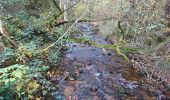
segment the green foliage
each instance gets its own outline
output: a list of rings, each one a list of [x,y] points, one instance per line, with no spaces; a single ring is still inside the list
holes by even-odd
[[[22,45],[21,44],[17,50],[10,49],[10,47],[0,54],[1,58],[1,64],[4,64],[6,60],[10,60],[11,63],[14,59],[16,64],[17,62],[18,64],[13,65],[13,63],[9,64],[12,66],[2,66],[5,68],[0,68],[0,92],[0,96],[6,100],[10,100],[14,98],[16,99],[27,98],[27,99],[32,97],[50,95],[46,93],[50,93],[47,91],[51,91],[55,89],[47,79],[46,75],[46,71],[47,73],[49,67],[44,65],[45,64],[43,60],[44,59],[38,59],[38,55],[36,58],[37,53],[33,51],[35,51],[36,45],[33,43],[28,44]],[[44,95],[36,95],[37,92],[40,92],[40,94],[42,94]],[[26,64],[24,65],[19,65],[21,64]],[[54,62],[57,63],[59,62]],[[41,92],[39,91],[42,91],[42,93]],[[29,59],[29,63],[28,61]]]
[[[60,61],[61,56],[60,53],[59,53],[55,51],[51,51],[49,54],[49,58],[48,58],[50,63],[54,66],[57,66],[59,61]]]
[[[0,95],[3,99],[8,100],[10,100],[14,98],[23,99],[29,99],[30,97],[35,95],[35,93],[37,93],[40,87],[44,92],[52,84],[46,80],[46,79],[42,74],[42,72],[46,71],[48,68],[48,66],[32,66],[20,65],[16,64],[16,65],[9,66],[5,68],[1,68],[0,71],[1,76],[0,77]]]
[[[64,34],[65,27],[56,27],[52,26],[56,21],[55,16],[59,13],[56,11],[51,9],[50,12],[44,9],[41,10],[45,12],[42,12],[39,16],[39,17],[32,16],[27,12],[22,11],[19,13],[14,14],[16,15],[9,15],[3,16],[4,24],[10,34],[11,38],[18,44],[18,48],[17,49],[13,49],[8,47],[2,52],[0,52],[0,99],[2,98],[5,100],[22,99],[26,100],[30,99],[34,99],[51,95],[51,91],[56,90],[55,88],[49,80],[48,78],[49,78],[47,74],[48,70],[57,67],[59,63],[61,56],[61,49],[67,40],[67,36],[62,39],[51,48],[46,51],[43,51],[43,47],[44,48],[57,40]],[[38,4],[38,6],[42,4],[41,0]],[[15,4],[16,0],[15,2],[11,1],[11,4]]]
[[[0,65],[6,61],[8,59],[13,59],[13,58],[15,54],[13,53],[16,51],[10,48],[6,48],[6,50],[2,52],[0,52]]]
[[[2,0],[0,3],[15,4],[19,3],[23,4],[28,2],[28,0]]]
[[[55,22],[55,19],[53,18],[46,18],[43,14],[41,18],[32,17],[25,13],[20,13],[22,14],[18,14],[15,16],[7,16],[5,17],[6,21],[6,27],[8,27],[8,29],[15,40],[24,42],[26,41],[29,42],[34,41],[38,46],[40,45],[44,45],[46,43],[51,43],[58,39],[64,32],[63,33],[63,28],[58,27],[60,28],[51,27],[52,22]]]

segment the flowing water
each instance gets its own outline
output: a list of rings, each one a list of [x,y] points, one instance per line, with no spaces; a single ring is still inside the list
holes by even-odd
[[[57,85],[59,87],[59,91],[53,93],[54,96],[56,100],[164,100],[168,100],[166,96],[159,91],[151,91],[146,85],[148,84],[142,84],[146,81],[144,76],[141,76],[139,72],[132,66],[132,64],[126,62],[123,58],[119,56],[113,51],[109,51],[109,53],[108,53],[103,49],[88,45],[73,42],[68,44],[69,46],[68,50],[65,53],[64,59],[62,65],[65,71],[63,75],[58,82]],[[82,32],[82,34],[76,34],[75,37],[77,38],[84,37],[89,39],[99,44],[110,44],[109,42],[98,33],[93,32],[93,25],[92,25],[88,23],[79,23],[78,26]]]

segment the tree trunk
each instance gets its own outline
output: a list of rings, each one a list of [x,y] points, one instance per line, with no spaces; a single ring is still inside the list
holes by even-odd
[[[68,21],[67,16],[67,6],[68,0],[65,0],[64,3],[64,20],[67,21]]]
[[[5,48],[4,44],[2,40],[2,36],[0,36],[0,52],[2,52]],[[3,31],[3,28],[1,16],[0,17],[0,33],[4,32]]]
[[[0,18],[0,33],[3,33],[3,25],[1,15]]]
[[[61,10],[62,8],[62,0],[59,0],[59,6]]]

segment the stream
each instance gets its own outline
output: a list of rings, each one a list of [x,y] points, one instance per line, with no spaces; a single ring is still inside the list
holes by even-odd
[[[144,76],[141,76],[139,72],[133,67],[133,65],[127,62],[123,59],[123,57],[118,56],[114,51],[97,48],[93,46],[73,42],[66,45],[68,45],[68,49],[64,54],[64,58],[62,62],[62,64],[64,71],[63,75],[57,80],[56,84],[58,87],[58,91],[54,92],[53,95],[55,100],[170,100],[168,97],[158,90],[157,91],[147,88],[147,84],[142,84],[146,81]],[[109,42],[104,38],[103,38],[101,34],[94,32],[93,31],[94,26],[92,24],[88,23],[78,23],[77,27],[78,26],[82,33],[80,34],[75,34],[76,39],[77,38],[84,37],[89,39],[92,41],[96,42],[98,44],[112,44]]]

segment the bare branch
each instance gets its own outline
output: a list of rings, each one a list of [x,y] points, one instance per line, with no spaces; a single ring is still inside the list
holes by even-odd
[[[87,7],[85,11],[80,18],[77,19],[68,29],[60,38],[49,46],[42,50],[43,51],[45,51],[52,47],[61,40],[64,36],[68,34],[68,33],[71,29],[79,20],[83,18],[86,13],[87,13],[88,7]]]

